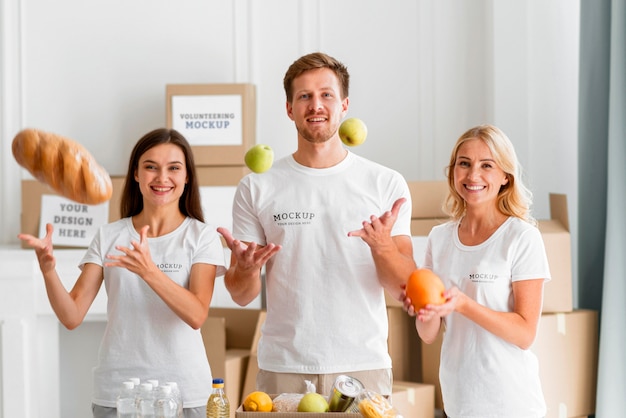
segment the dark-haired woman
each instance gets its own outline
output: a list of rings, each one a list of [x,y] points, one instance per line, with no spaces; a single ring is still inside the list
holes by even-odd
[[[122,219],[99,228],[79,265],[81,273],[70,292],[65,289],[56,271],[52,239],[53,225],[47,225],[45,237],[41,239],[20,233],[19,238],[35,249],[51,305],[60,322],[69,330],[81,325],[103,282],[107,293],[107,323],[94,370],[93,414],[95,418],[116,417],[116,397],[122,382],[132,377],[177,383],[182,393],[186,417],[203,417],[211,386],[211,373],[200,330],[208,314],[216,276],[224,274],[224,254],[220,239],[214,228],[204,223],[198,186],[191,149],[185,138],[175,130],[157,129],[143,136],[136,144],[131,154],[121,201]]]

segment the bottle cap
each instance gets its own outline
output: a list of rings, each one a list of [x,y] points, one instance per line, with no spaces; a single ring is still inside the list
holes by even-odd
[[[213,380],[213,384],[223,384],[224,382],[225,381],[221,378],[214,378]]]

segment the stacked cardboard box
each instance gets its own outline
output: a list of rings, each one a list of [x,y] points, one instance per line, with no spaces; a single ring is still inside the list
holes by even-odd
[[[195,161],[199,176],[212,179],[214,185],[237,185],[238,181],[248,172],[244,162],[244,155],[256,142],[256,90],[254,84],[244,83],[232,84],[172,84],[166,86],[166,101],[167,127],[178,129],[191,143]],[[233,108],[234,102],[242,104]],[[190,104],[184,106],[185,101]]]
[[[235,83],[233,84],[174,84],[166,86],[166,127],[171,128],[178,128],[184,136],[194,136],[195,143],[188,137],[192,146],[200,186],[236,186],[241,178],[250,172],[244,162],[244,156],[247,150],[256,143],[256,87],[249,83]],[[41,211],[41,195],[59,195],[44,184],[31,178],[22,180],[21,219],[21,232],[33,235],[39,235],[39,222]],[[109,203],[109,223],[120,218],[119,203],[125,176],[113,176],[112,180],[113,184],[113,195]],[[193,104],[177,110],[173,105],[175,99],[179,102],[188,99],[193,99]]]
[[[567,418],[594,415],[598,346],[598,324],[597,311],[573,309],[571,246],[566,195],[550,194],[550,220],[538,220],[538,226],[543,238],[552,276],[545,286],[541,321],[536,340],[531,348],[539,360],[541,381],[548,409],[547,417]],[[446,194],[447,182],[410,182],[413,204],[413,224],[414,244],[418,245],[414,253],[417,264],[422,262],[425,239],[431,228],[446,219],[441,207]],[[438,376],[440,348],[443,336],[430,345],[421,343],[421,359],[422,381],[435,385],[436,408],[443,409]],[[388,305],[397,305],[398,301],[388,298]]]

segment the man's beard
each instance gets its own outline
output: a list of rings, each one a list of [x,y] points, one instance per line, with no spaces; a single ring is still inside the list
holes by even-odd
[[[318,130],[313,131],[309,129],[300,127],[296,125],[297,130],[300,136],[308,142],[313,143],[323,143],[329,140],[334,136],[337,131],[337,128],[332,131],[329,129]]]

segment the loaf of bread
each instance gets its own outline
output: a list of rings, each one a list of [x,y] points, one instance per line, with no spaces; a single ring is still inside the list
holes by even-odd
[[[54,191],[67,198],[76,202],[91,205],[103,203],[109,200],[112,195],[112,183],[109,174],[81,144],[60,135],[33,129],[24,129],[15,136],[12,145],[12,152],[17,163],[26,169],[38,180],[50,186]]]

